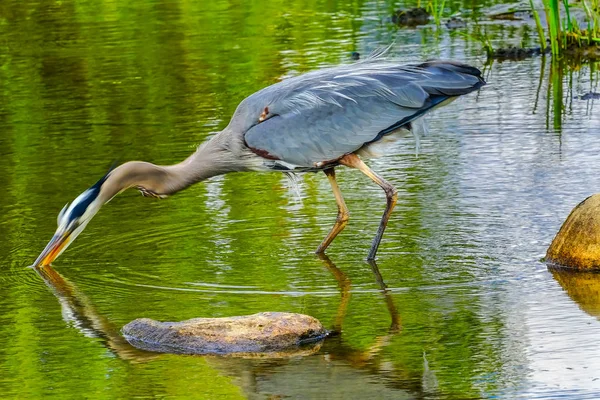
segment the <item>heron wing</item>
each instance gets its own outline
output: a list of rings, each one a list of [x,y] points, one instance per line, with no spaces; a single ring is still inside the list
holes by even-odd
[[[351,153],[393,131],[404,126],[446,100],[475,90],[484,84],[479,70],[459,63],[438,61],[415,65],[401,66],[393,63],[377,61],[368,61],[351,65],[318,71],[284,81],[264,89],[251,96],[241,103],[232,122],[237,118],[246,122],[244,138],[248,147],[263,157],[281,160],[302,167],[314,167],[320,163],[334,161],[346,154]]]

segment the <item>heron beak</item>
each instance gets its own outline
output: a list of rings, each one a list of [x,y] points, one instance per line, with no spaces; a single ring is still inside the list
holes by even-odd
[[[43,267],[47,266],[58,257],[67,246],[70,241],[71,232],[65,232],[67,233],[60,234],[58,233],[54,235],[52,239],[38,257],[34,263],[32,267]]]

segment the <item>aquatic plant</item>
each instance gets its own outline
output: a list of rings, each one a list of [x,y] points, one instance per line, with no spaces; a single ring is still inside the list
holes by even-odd
[[[563,0],[563,5],[565,18],[561,20],[561,13],[559,0],[542,0],[546,16],[551,47],[553,55],[558,55],[571,48],[579,48],[600,45],[600,0],[582,0],[582,6],[585,12],[587,28],[582,30],[577,19],[572,17],[571,10],[573,6],[569,4],[568,0]],[[545,38],[538,14],[533,5],[533,1],[529,0],[531,5],[541,43],[545,48]],[[587,3],[590,1],[591,5]]]
[[[468,40],[473,40],[480,43],[485,51],[487,56],[488,60],[492,59],[495,52],[490,36],[480,25],[476,25],[476,29],[472,33],[462,32],[456,32],[460,35],[464,37]]]
[[[540,19],[539,14],[535,8],[533,2],[533,0],[529,0],[532,11],[533,16],[535,21],[538,35],[540,43],[540,48],[542,49],[546,48],[546,39],[543,27]]]
[[[558,0],[543,0],[548,26],[548,28],[551,44],[552,54],[555,55],[559,54],[560,50],[559,44],[561,28],[560,19],[560,13]]]
[[[440,26],[441,24],[442,19],[444,11],[445,4],[445,0],[430,0],[428,3],[426,10],[431,14],[436,24],[436,25]]]
[[[582,2],[587,18],[587,24],[588,26],[587,31],[589,35],[588,42],[592,42],[600,43],[600,0],[592,0],[592,8],[588,5],[586,0],[583,0]]]

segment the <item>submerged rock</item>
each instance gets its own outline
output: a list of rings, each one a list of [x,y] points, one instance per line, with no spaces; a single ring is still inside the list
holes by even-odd
[[[546,256],[546,262],[552,267],[563,267],[581,270],[600,270],[600,194],[596,194],[589,197],[575,207],[565,221],[548,249]]]
[[[505,48],[495,49],[490,55],[491,58],[499,60],[511,60],[515,61],[518,60],[522,60],[538,55],[545,54],[550,52],[550,48],[542,49],[539,47],[533,48],[529,48],[509,47]]]
[[[467,26],[467,22],[463,19],[459,17],[454,17],[454,16],[447,20],[445,24],[447,28],[452,30],[455,29],[465,28]]]
[[[575,97],[582,100],[600,100],[600,93],[594,92],[589,92],[581,96]]]
[[[397,10],[392,16],[392,22],[398,25],[405,26],[412,26],[423,25],[428,23],[430,18],[430,14],[423,8],[412,8],[414,9],[402,10]]]
[[[313,317],[301,314],[274,312],[264,312],[252,315],[223,318],[199,318],[178,322],[160,322],[146,318],[136,319],[123,327],[122,332],[129,343],[136,347],[146,350],[161,352],[191,354],[228,354],[273,353],[277,355],[288,355],[307,352],[303,345],[318,343],[327,336],[327,332],[319,321]]]
[[[580,99],[581,100],[600,100],[600,93],[593,92],[589,92],[585,94],[576,98]]]
[[[567,48],[564,51],[564,55],[570,59],[575,60],[581,62],[586,61],[593,61],[600,60],[600,45],[594,43],[590,44],[582,40],[577,40],[572,37],[567,38],[568,44]]]
[[[489,18],[495,20],[519,21],[527,20],[532,18],[532,12],[529,10],[514,10],[505,12],[494,14],[489,15]]]
[[[525,20],[531,18],[532,11],[530,5],[527,0],[516,3],[502,4],[498,4],[488,8],[481,10],[482,14],[487,16],[491,19],[496,20],[508,20],[512,21],[517,20]]]

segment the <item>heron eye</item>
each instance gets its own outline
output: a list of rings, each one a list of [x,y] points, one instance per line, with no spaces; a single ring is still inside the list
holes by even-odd
[[[60,225],[61,221],[63,218],[65,214],[69,204],[67,203],[62,209],[59,214],[57,218],[57,225]]]

